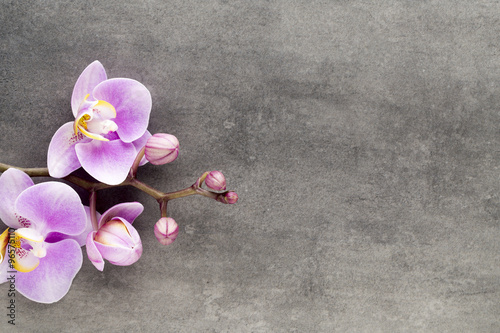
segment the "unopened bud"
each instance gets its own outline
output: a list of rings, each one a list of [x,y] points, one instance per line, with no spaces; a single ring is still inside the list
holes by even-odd
[[[168,134],[160,133],[156,133],[148,139],[145,148],[145,156],[147,160],[151,163],[155,165],[160,165],[172,162],[176,159],[179,153],[179,144],[178,140],[175,136]]]
[[[155,236],[160,243],[164,245],[168,245],[174,242],[179,232],[177,222],[172,218],[163,217],[155,224],[154,231]]]
[[[221,194],[217,197],[217,201],[227,204],[233,204],[237,202],[238,200],[238,196],[236,192],[234,192],[230,191],[230,192],[223,193]]]
[[[219,171],[211,171],[207,176],[205,180],[206,185],[210,188],[217,191],[222,191],[226,189],[226,180],[223,174]]]

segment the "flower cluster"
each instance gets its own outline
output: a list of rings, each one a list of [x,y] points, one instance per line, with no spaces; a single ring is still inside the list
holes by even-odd
[[[151,94],[145,86],[136,80],[123,78],[108,79],[105,69],[100,62],[95,61],[84,70],[75,84],[71,100],[71,107],[75,120],[62,125],[53,136],[48,149],[46,169],[23,169],[0,163],[0,218],[7,227],[0,235],[0,283],[7,281],[7,274],[16,273],[16,289],[26,297],[36,302],[51,303],[58,301],[67,293],[84,260],[82,246],[90,262],[101,272],[106,259],[110,264],[125,266],[133,264],[141,257],[143,250],[140,235],[132,225],[145,208],[138,202],[121,203],[111,207],[101,215],[96,210],[97,191],[116,186],[133,186],[149,194],[159,202],[161,216],[154,226],[153,232],[160,244],[168,245],[173,243],[180,230],[175,220],[167,215],[167,202],[174,199],[197,194],[228,204],[236,203],[238,197],[235,192],[226,191],[226,179],[220,171],[205,172],[193,185],[183,190],[167,193],[155,189],[139,181],[136,176],[138,167],[147,163],[158,165],[174,162],[179,155],[179,141],[172,134],[158,133],[153,135],[147,130],[152,104]],[[70,186],[60,182],[51,181],[35,184],[31,177],[48,176],[65,180],[83,188],[89,192],[89,206],[85,206],[76,191]],[[97,181],[89,181],[72,174],[81,167]],[[204,182],[208,189],[201,188]]]

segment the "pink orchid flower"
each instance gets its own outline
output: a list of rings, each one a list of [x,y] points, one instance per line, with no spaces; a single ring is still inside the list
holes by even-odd
[[[65,124],[56,131],[49,146],[48,155],[48,168],[51,176],[57,178],[65,177],[80,167],[86,170],[92,177],[106,184],[115,185],[124,181],[137,154],[151,135],[147,130],[152,103],[150,92],[144,85],[134,79],[120,78],[108,79],[103,65],[98,61],[94,61],[82,72],[75,85],[71,100],[71,107],[76,120]],[[141,165],[147,162],[144,158]]]
[[[132,225],[133,221],[141,214],[144,208],[142,204],[138,202],[129,202],[115,205],[106,211],[100,218],[98,222],[98,230],[88,234],[86,242],[86,246],[87,254],[90,260],[97,269],[101,271],[104,269],[104,259],[108,260],[111,264],[122,266],[130,265],[136,262],[142,254],[143,246],[139,234]]]
[[[16,169],[9,169],[0,176],[0,218],[12,231],[9,236],[9,229],[5,230],[0,237],[0,283],[6,282],[9,277],[15,272],[15,288],[23,295],[33,301],[44,303],[52,303],[61,299],[68,291],[74,278],[82,266],[83,258],[81,248],[82,239],[88,229],[90,222],[79,196],[72,188],[65,184],[56,182],[47,182],[35,185],[29,176]]]

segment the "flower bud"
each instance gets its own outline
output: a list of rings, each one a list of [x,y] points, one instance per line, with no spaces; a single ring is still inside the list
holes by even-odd
[[[89,246],[89,241],[93,241],[96,247],[103,259],[107,259],[111,263],[116,265],[125,266],[135,263],[140,258],[143,249],[141,240],[135,228],[128,222],[120,218],[114,218],[101,226],[97,232],[89,234],[90,238],[95,233],[92,239],[87,238],[87,246]]]
[[[147,160],[151,163],[155,165],[160,165],[172,162],[176,159],[179,153],[179,144],[178,140],[175,136],[168,134],[160,133],[156,133],[148,139],[145,148],[145,156]]]
[[[164,245],[168,245],[174,242],[179,232],[177,222],[172,218],[163,217],[155,224],[154,231],[155,236],[160,243]]]
[[[221,194],[217,197],[217,201],[227,204],[233,204],[237,202],[238,200],[238,196],[236,192],[234,192],[230,191],[230,192],[223,193]]]
[[[207,176],[205,180],[206,185],[210,188],[217,191],[221,191],[226,189],[226,180],[223,174],[219,171],[211,171]]]

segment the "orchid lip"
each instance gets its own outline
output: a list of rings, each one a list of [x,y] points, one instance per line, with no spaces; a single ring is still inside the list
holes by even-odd
[[[9,243],[15,253],[15,259],[13,263],[13,266],[17,271],[25,273],[30,272],[37,268],[39,264],[39,259],[45,257],[47,253],[45,246],[44,237],[39,232],[32,228],[19,228],[14,233],[14,239],[10,239]]]
[[[116,111],[112,104],[102,100],[90,102],[92,101],[87,101],[89,94],[87,94],[80,105],[78,114],[74,122],[74,128],[75,136],[78,132],[78,130],[83,134],[89,138],[101,141],[110,141],[104,135],[118,130],[118,125],[110,119],[116,118]]]
[[[20,247],[32,253],[36,258],[42,258],[46,256],[46,250],[44,246],[44,238],[39,232],[32,228],[20,228],[15,231],[16,239],[19,238],[19,247]]]

